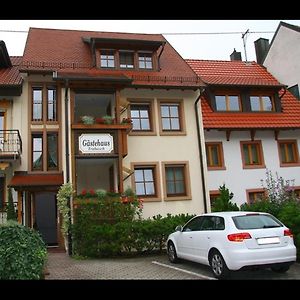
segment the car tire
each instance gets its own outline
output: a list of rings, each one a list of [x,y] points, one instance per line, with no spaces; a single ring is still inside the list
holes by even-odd
[[[284,264],[283,265],[279,265],[271,267],[271,269],[273,272],[280,273],[284,273],[288,271],[290,267],[290,265]]]
[[[209,260],[210,266],[212,271],[215,278],[220,279],[227,279],[230,275],[230,271],[227,266],[220,252],[216,250],[214,250],[210,255]]]
[[[177,263],[179,261],[174,243],[170,241],[168,244],[167,250],[169,261],[172,263]]]

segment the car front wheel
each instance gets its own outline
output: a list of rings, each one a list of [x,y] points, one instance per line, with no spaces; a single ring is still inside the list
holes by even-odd
[[[176,250],[174,245],[173,242],[169,242],[168,245],[168,249],[167,247],[168,253],[168,257],[170,262],[173,263],[177,263],[179,260],[177,256]]]
[[[215,277],[219,279],[225,279],[229,277],[230,273],[230,272],[222,256],[219,251],[215,250],[211,253],[210,258],[210,260],[209,258],[211,268],[214,276]]]

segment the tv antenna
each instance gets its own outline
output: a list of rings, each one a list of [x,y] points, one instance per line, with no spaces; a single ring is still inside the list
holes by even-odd
[[[242,34],[243,43],[244,47],[245,55],[245,61],[247,61],[247,57],[246,46],[247,35],[250,34],[249,29],[247,29],[245,33]]]

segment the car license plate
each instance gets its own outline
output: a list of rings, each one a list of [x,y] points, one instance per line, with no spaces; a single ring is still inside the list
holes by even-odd
[[[260,245],[271,244],[275,244],[280,243],[279,237],[269,237],[267,238],[259,238],[257,239],[257,243]]]

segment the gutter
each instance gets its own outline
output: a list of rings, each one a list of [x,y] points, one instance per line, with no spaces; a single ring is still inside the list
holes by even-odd
[[[160,58],[164,49],[166,42],[163,42],[161,51],[160,52],[158,56],[158,69],[161,70],[160,63]]]
[[[199,151],[200,160],[201,180],[202,189],[203,193],[204,208],[204,212],[206,213],[208,212],[208,208],[206,194],[207,194],[206,190],[205,175],[206,172],[203,160],[203,150],[201,140],[201,134],[199,121],[200,121],[198,108],[199,102],[205,90],[205,88],[200,88],[200,93],[196,100],[194,104],[196,118],[197,130],[198,147]]]
[[[68,79],[65,79],[65,133],[66,157],[66,182],[69,182],[70,178],[69,165],[69,143],[68,126],[69,122],[68,107],[68,95],[69,83]],[[72,238],[70,229],[69,228],[68,237],[68,255],[71,256],[72,254]],[[71,216],[71,201],[68,201],[69,215],[70,220],[72,219]]]

